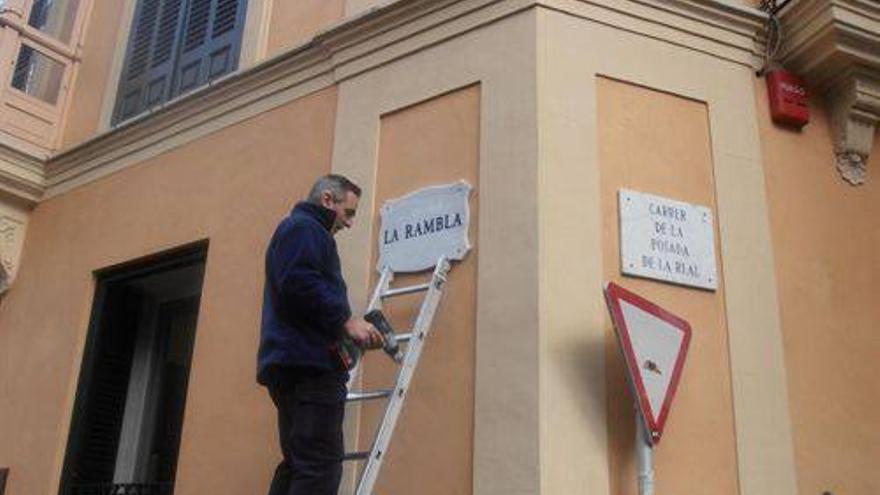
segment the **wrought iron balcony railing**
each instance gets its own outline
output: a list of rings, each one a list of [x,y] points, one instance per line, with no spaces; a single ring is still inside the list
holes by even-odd
[[[173,483],[77,483],[70,486],[66,495],[172,495],[173,491]]]

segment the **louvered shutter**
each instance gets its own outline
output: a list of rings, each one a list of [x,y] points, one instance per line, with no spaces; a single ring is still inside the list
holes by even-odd
[[[125,287],[112,287],[107,291],[102,305],[103,313],[100,325],[89,338],[83,371],[81,375],[65,470],[65,490],[61,493],[68,493],[79,483],[107,483],[112,481],[126,400],[142,298],[135,292]]]
[[[44,26],[48,18],[49,9],[52,5],[52,0],[35,0],[31,8],[28,24],[32,26],[36,26],[40,27]]]
[[[162,345],[156,365],[161,367],[161,377],[157,381],[158,393],[156,398],[157,408],[149,458],[151,464],[149,471],[156,474],[152,481],[164,483],[173,483],[175,479],[185,407],[190,367],[199,306],[199,296],[165,303],[160,306],[158,319],[159,325],[157,336]]]
[[[13,71],[11,86],[25,92],[31,76],[31,62],[34,52],[32,49],[26,49],[27,45],[21,45],[21,47]]]
[[[126,59],[126,63],[120,83],[114,115],[114,123],[130,118],[166,100],[169,94],[178,46],[179,35],[183,21],[184,0],[139,0],[132,27]]]
[[[237,68],[247,0],[190,0],[181,41],[180,54],[174,79],[174,85],[171,92],[171,98],[186,93],[236,69]]]

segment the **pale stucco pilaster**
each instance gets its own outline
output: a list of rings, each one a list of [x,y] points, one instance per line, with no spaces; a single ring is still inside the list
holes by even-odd
[[[746,57],[711,54],[678,46],[671,40],[662,40],[590,21],[591,12],[587,5],[571,2],[554,2],[566,8],[543,11],[539,16],[540,48],[539,106],[541,245],[541,465],[542,487],[548,493],[607,493],[607,456],[604,426],[604,373],[601,362],[601,323],[605,309],[601,304],[601,273],[598,249],[602,233],[597,202],[590,195],[595,194],[598,171],[595,78],[603,76],[705,102],[709,110],[727,312],[740,491],[744,494],[796,494],[788,399],[768,215],[752,81],[753,71]],[[570,348],[582,348],[581,360],[564,357]],[[575,201],[569,195],[580,195],[579,210],[572,211]],[[583,232],[571,232],[573,223]]]
[[[603,276],[599,170],[597,162],[597,114],[594,76],[583,67],[579,45],[569,43],[553,31],[559,28],[554,13],[541,9],[537,13],[539,191],[540,371],[541,493],[576,493],[609,494],[606,386],[605,381],[605,340],[602,280]]]
[[[239,64],[240,69],[246,69],[255,65],[265,58],[267,49],[274,0],[248,0],[246,18],[242,41]]]
[[[373,186],[376,173],[380,115],[477,82],[481,87],[479,191],[480,197],[478,282],[474,432],[474,492],[483,495],[533,494],[539,492],[538,371],[538,231],[536,174],[535,63],[535,15],[533,10],[508,18],[340,83],[333,170],[348,175],[366,186],[362,200],[365,212],[375,211]],[[370,271],[370,257],[363,255],[363,247],[370,245],[373,223],[379,219],[371,217],[361,221],[339,246],[345,260],[352,301],[365,302]]]

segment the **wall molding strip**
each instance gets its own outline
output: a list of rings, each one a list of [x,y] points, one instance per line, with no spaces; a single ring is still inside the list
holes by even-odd
[[[699,51],[736,64],[754,65],[760,52],[760,34],[766,15],[757,10],[717,0],[394,0],[339,22],[297,48],[259,64],[217,80],[205,87],[168,103],[74,147],[49,157],[30,156],[45,169],[41,175],[30,167],[4,167],[0,187],[31,203],[58,195],[198,138],[439,43],[533,8],[552,9],[674,44],[683,49]]]

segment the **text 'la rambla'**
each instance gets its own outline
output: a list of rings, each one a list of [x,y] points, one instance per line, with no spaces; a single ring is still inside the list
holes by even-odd
[[[383,243],[387,245],[401,240],[400,228],[403,232],[403,240],[415,238],[429,234],[462,226],[463,223],[460,212],[454,214],[445,214],[413,223],[408,223],[396,228],[385,230],[383,234]]]

